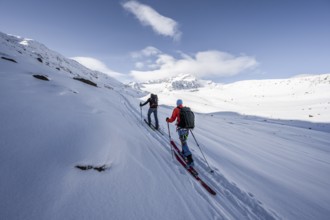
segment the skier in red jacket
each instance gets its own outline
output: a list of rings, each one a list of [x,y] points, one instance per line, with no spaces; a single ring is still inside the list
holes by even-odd
[[[188,146],[187,141],[189,133],[189,130],[184,128],[180,128],[178,125],[180,121],[180,110],[183,106],[183,103],[181,99],[178,99],[176,103],[177,105],[177,107],[173,109],[172,115],[171,118],[166,117],[166,122],[171,123],[175,121],[176,119],[177,130],[181,144],[182,148],[182,154],[186,159],[187,165],[190,166],[194,166],[193,158]]]

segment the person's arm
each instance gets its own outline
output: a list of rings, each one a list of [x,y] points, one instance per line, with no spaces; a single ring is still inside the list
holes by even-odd
[[[171,123],[176,120],[177,116],[178,118],[179,109],[177,108],[175,108],[172,113],[172,115],[170,119],[169,117],[166,121],[170,123]]]
[[[142,104],[141,102],[140,105],[140,106],[144,106],[145,105],[149,102],[150,102],[150,97],[146,102]]]

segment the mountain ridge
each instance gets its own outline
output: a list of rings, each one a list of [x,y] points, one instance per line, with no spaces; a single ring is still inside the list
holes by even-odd
[[[47,47],[43,44],[31,39],[25,38],[18,36],[10,35],[0,32],[0,44],[2,44],[5,51],[1,51],[2,56],[7,56],[13,59],[23,57],[23,59],[28,58],[34,60],[55,70],[61,73],[65,73],[69,76],[76,77],[83,77],[93,81],[97,81],[102,83],[104,87],[112,87],[115,85],[120,87],[124,86],[122,83],[104,73],[97,71],[91,70],[74,60],[65,57],[59,53],[52,50]]]

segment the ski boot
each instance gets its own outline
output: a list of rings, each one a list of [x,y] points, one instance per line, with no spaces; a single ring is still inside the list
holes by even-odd
[[[191,154],[187,156],[186,159],[187,166],[192,167],[194,166],[194,162]]]

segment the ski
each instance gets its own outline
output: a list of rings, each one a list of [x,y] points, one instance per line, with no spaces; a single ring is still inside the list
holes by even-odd
[[[152,130],[157,131],[162,135],[164,135],[164,132],[159,129],[161,128],[157,129],[156,128],[151,122],[150,126],[148,122],[145,118],[144,120],[145,122]]]
[[[155,131],[157,131],[162,135],[164,135],[164,133],[160,128],[156,129],[156,128],[152,123],[151,126]]]
[[[178,148],[173,140],[170,141],[174,149],[175,156],[179,163],[195,178],[210,194],[215,195],[216,195],[216,192],[205,183],[198,175],[197,171],[192,167],[187,166],[187,165],[182,156],[181,155],[179,148]]]
[[[145,118],[144,121],[151,129],[155,131],[155,129],[150,123],[150,126],[148,122]]]

